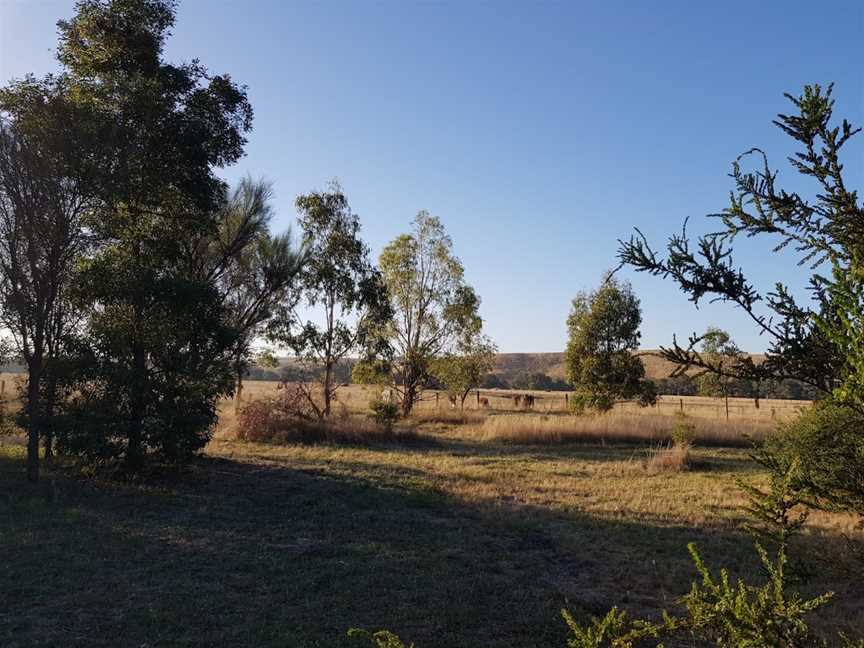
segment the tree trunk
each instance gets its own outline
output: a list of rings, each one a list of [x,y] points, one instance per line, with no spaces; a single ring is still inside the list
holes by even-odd
[[[324,391],[323,395],[324,403],[322,414],[322,418],[326,418],[330,416],[331,410],[331,389],[333,368],[331,363],[327,362],[325,365],[325,369],[323,385]]]
[[[405,417],[409,416],[413,408],[415,400],[415,388],[413,384],[412,385],[405,384],[402,402],[402,416]]]
[[[242,395],[244,386],[243,381],[242,368],[238,365],[236,368],[236,376],[235,391],[234,406],[235,414],[239,414],[242,407]]]
[[[44,455],[47,464],[53,459],[54,453],[53,447],[54,431],[54,413],[56,402],[57,376],[51,375],[48,380],[45,408],[44,441]]]
[[[39,386],[41,370],[41,359],[34,358],[28,364],[27,408],[28,418],[27,445],[27,479],[32,482],[37,482],[39,478],[39,443],[40,439],[39,418],[40,397]]]
[[[143,463],[143,422],[146,405],[145,395],[146,383],[146,358],[144,350],[136,341],[133,345],[133,392],[131,396],[129,429],[125,462],[127,468],[134,471],[140,469]]]

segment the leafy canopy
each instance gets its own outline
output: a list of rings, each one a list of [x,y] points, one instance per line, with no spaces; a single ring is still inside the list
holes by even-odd
[[[641,306],[630,285],[607,274],[601,286],[593,292],[581,292],[573,301],[567,324],[569,336],[565,354],[565,362],[568,381],[573,385],[575,392],[572,403],[577,410],[592,409],[603,411],[610,409],[617,400],[637,398],[644,404],[654,403],[655,397],[652,384],[644,379],[645,371],[640,358],[633,353],[639,348],[641,316]]]

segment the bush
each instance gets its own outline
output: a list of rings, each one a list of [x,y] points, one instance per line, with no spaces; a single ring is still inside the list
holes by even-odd
[[[795,461],[799,463],[797,487],[813,499],[812,503],[820,507],[850,511],[864,516],[864,414],[850,407],[828,402],[815,405],[793,421],[782,424],[775,435],[769,436],[763,449],[757,457],[775,473],[784,473]]]
[[[675,424],[672,430],[671,434],[674,444],[679,445],[692,445],[696,438],[696,426],[685,413],[680,411],[675,413]]]
[[[395,403],[379,399],[375,399],[370,402],[369,407],[371,411],[370,417],[379,425],[383,427],[388,432],[392,430],[400,415],[399,406]]]
[[[391,423],[345,416],[320,420],[304,407],[295,394],[290,393],[274,399],[264,399],[251,402],[239,413],[236,435],[239,439],[247,441],[278,444],[301,443],[325,443],[366,445],[372,443],[418,443],[423,439],[414,432],[394,432]],[[390,416],[389,407],[383,416]]]

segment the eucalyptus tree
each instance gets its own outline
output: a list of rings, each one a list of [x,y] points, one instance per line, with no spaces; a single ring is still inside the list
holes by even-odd
[[[340,385],[334,374],[338,364],[352,355],[375,355],[385,343],[378,332],[390,319],[390,306],[381,274],[371,262],[369,248],[361,239],[359,217],[352,210],[340,185],[334,180],[325,192],[314,191],[296,199],[307,258],[298,278],[296,299],[290,300],[270,329],[271,338],[287,345],[306,366],[307,373],[318,377],[315,390],[305,389],[307,400],[321,419],[331,414],[333,400]],[[317,322],[308,319],[303,325],[297,308],[302,303],[307,313],[319,316]]]
[[[433,361],[432,366],[432,372],[434,376],[444,387],[451,400],[460,402],[460,408],[464,410],[464,403],[471,390],[479,388],[485,375],[493,369],[497,352],[497,348],[493,341],[483,334],[476,334],[458,342],[454,350]]]
[[[412,232],[400,235],[384,248],[380,256],[379,265],[392,307],[393,318],[381,331],[391,345],[393,358],[390,368],[391,380],[400,397],[403,416],[409,414],[432,376],[433,362],[446,354],[456,352],[459,342],[477,336],[482,329],[482,320],[478,312],[480,300],[471,286],[465,282],[463,266],[452,250],[452,241],[438,218],[422,211],[414,218]]]
[[[645,371],[642,361],[634,352],[638,350],[641,335],[639,331],[642,318],[640,302],[629,283],[618,280],[608,273],[597,291],[581,292],[573,301],[567,324],[569,337],[565,355],[565,363],[568,381],[573,385],[575,391],[571,403],[576,410],[593,409],[604,411],[611,409],[616,401],[636,398],[643,405],[653,404],[656,399],[654,384],[645,379]]]

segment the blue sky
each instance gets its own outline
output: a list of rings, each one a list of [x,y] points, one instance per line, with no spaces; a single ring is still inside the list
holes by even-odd
[[[244,160],[224,173],[230,181],[247,173],[272,179],[277,191],[277,230],[294,222],[293,198],[338,177],[363,224],[364,236],[376,254],[424,208],[441,217],[479,295],[487,330],[503,351],[561,351],[570,299],[581,289],[593,287],[615,262],[616,241],[638,226],[658,245],[689,216],[693,233],[711,228],[702,215],[722,209],[728,200],[730,161],[752,145],[765,148],[791,188],[812,191],[789,171],[784,158],[792,149],[770,120],[788,107],[782,92],[798,92],[804,83],[836,82],[837,114],[864,123],[864,2],[834,2],[315,2],[184,0],[165,56],[175,61],[197,57],[215,73],[227,72],[248,87],[256,118]],[[625,271],[643,302],[643,347],[654,347],[716,323],[730,331],[742,347],[758,352],[766,346],[744,316],[723,304],[694,309],[670,283]],[[41,74],[54,70],[55,21],[72,14],[72,1],[0,0],[0,82],[30,72]],[[767,244],[743,244],[736,259],[761,288],[779,281],[802,286],[806,275],[787,254],[769,254]],[[850,144],[845,163],[853,186],[864,185],[864,137]]]

